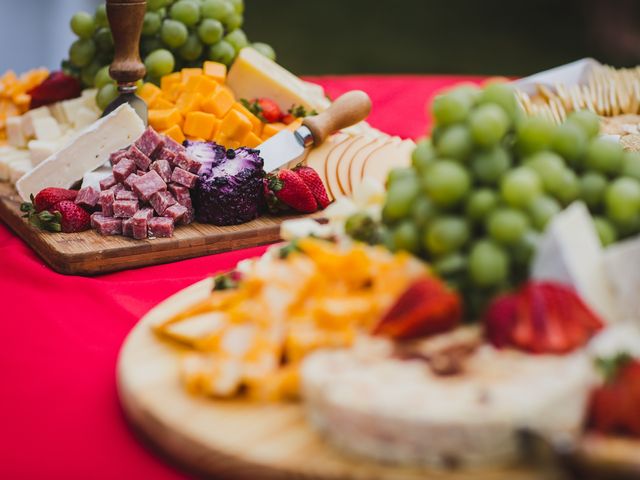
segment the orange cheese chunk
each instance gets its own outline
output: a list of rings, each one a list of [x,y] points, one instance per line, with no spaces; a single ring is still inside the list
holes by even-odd
[[[138,95],[149,105],[154,104],[157,99],[161,97],[162,93],[161,89],[152,83],[146,83],[138,90]]]
[[[266,140],[276,134],[288,127],[283,123],[275,122],[277,123],[271,123],[265,124],[263,130],[262,134],[262,138]]]
[[[164,109],[170,109],[175,107],[175,104],[173,103],[161,96],[157,99],[151,104],[149,106],[153,109],[163,110]]]
[[[262,143],[262,139],[252,131],[251,131],[244,137],[242,141],[241,140],[242,145],[251,148],[255,148],[261,144]]]
[[[210,137],[207,139],[212,140],[213,140],[219,132],[220,130],[220,126],[222,122],[222,120],[216,118],[214,124],[212,132]]]
[[[241,142],[237,140],[231,138],[225,135],[220,131],[216,136],[214,140],[218,144],[223,146],[226,148],[231,148],[235,149],[241,147]]]
[[[220,128],[220,134],[224,135],[230,139],[239,141],[245,137],[252,129],[252,123],[246,115],[235,109],[233,109],[223,118]]]
[[[186,135],[186,139],[191,141],[198,142],[205,142],[207,139],[201,137],[195,136]]]
[[[224,117],[231,109],[235,101],[234,97],[224,88],[220,88],[211,96],[204,100],[201,107],[203,111],[213,114],[220,118]]]
[[[181,70],[181,79],[182,83],[186,84],[189,80],[191,77],[201,75],[203,74],[203,70],[200,68],[185,68]]]
[[[182,83],[182,76],[180,72],[176,72],[171,74],[163,76],[161,80],[161,90],[165,93],[169,93],[173,85]]]
[[[201,112],[188,112],[185,118],[184,132],[187,136],[198,137],[206,139],[212,138],[215,125],[217,120],[215,116],[212,114]]]
[[[303,119],[301,118],[299,118],[297,119],[285,127],[289,130],[293,131],[297,130],[301,125],[302,127]]]
[[[195,75],[190,77],[185,86],[185,91],[195,93],[199,93],[206,97],[213,94],[218,88],[218,84],[212,79],[204,75]]]
[[[169,101],[176,102],[180,95],[184,92],[186,87],[183,83],[174,83],[165,94],[165,96]]]
[[[149,123],[154,129],[159,131],[168,129],[176,125],[181,125],[183,121],[183,117],[177,107],[172,109],[156,110],[155,109],[149,110],[148,115]]]
[[[181,144],[185,141],[185,137],[181,129],[178,125],[173,125],[173,126],[166,130],[162,131],[163,134],[171,138],[177,142]]]
[[[218,62],[206,61],[203,66],[203,70],[205,75],[211,78],[220,84],[224,84],[226,80],[227,71],[227,67],[223,64]]]
[[[200,107],[203,100],[203,96],[199,93],[194,93],[184,91],[186,92],[181,93],[176,102],[176,108],[184,115],[188,114],[187,113],[200,110]]]
[[[252,128],[253,132],[259,136],[262,132],[263,124],[261,120],[244,106],[240,102],[236,102],[232,108],[237,110],[248,118],[252,124]]]

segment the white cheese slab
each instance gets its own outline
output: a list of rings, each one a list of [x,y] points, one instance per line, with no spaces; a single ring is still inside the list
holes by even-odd
[[[59,144],[55,141],[36,140],[32,140],[28,143],[28,147],[32,164],[36,166],[55,153],[59,148]]]
[[[51,187],[69,188],[86,173],[94,170],[106,162],[112,152],[127,147],[142,135],[145,128],[144,124],[140,118],[129,105],[123,105],[109,115],[99,120],[85,129],[64,147],[39,165],[26,175],[16,184],[16,188],[21,197],[26,201],[31,194],[35,194],[44,188]]]
[[[112,174],[112,168],[110,164],[106,164],[93,171],[85,173],[83,177],[81,188],[91,186],[98,190],[100,190],[99,182]]]

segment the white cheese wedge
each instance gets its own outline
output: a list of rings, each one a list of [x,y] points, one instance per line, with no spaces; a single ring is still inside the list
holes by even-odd
[[[57,141],[62,135],[62,131],[57,121],[53,117],[50,116],[46,117],[33,119],[33,125],[36,139],[43,141]]]
[[[604,251],[604,265],[613,293],[619,314],[621,319],[634,321],[640,326],[640,236],[611,245]]]
[[[73,120],[73,126],[77,129],[81,129],[86,127],[96,121],[101,115],[95,110],[84,106],[77,110],[76,116]]]
[[[59,148],[58,142],[54,141],[32,140],[28,143],[28,147],[32,164],[36,166],[55,153]]]
[[[31,110],[26,113],[21,117],[22,121],[22,125],[23,133],[27,139],[31,138],[35,136],[34,124],[33,121],[39,118],[46,118],[51,117],[50,110],[46,107],[41,107],[36,109]]]
[[[302,80],[252,48],[243,48],[229,71],[227,78],[227,84],[235,94],[238,99],[244,98],[249,99],[260,97],[268,97],[277,103],[283,111],[287,111],[294,105],[302,105],[306,110],[324,111],[330,104],[321,87],[317,86],[310,87],[308,83]]]
[[[585,302],[589,305],[606,321],[611,322],[619,319],[608,276],[604,267],[603,249],[588,209],[583,202],[574,202],[562,212],[555,216],[547,228],[541,240],[532,265],[531,278],[538,280],[550,280],[573,286]]]
[[[10,145],[15,147],[22,148],[26,147],[27,141],[25,136],[23,132],[22,123],[21,117],[9,117],[6,121],[7,138]]]
[[[63,148],[48,158],[26,175],[16,184],[16,188],[21,197],[26,201],[30,194],[35,194],[47,187],[55,187],[68,188],[83,177],[85,173],[94,170],[106,162],[112,152],[127,147],[143,134],[145,127],[141,119],[129,105],[123,105],[109,115],[99,120],[84,130]]]

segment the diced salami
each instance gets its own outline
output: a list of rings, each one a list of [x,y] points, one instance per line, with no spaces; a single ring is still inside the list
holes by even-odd
[[[117,151],[110,154],[110,162],[112,166],[114,166],[118,164],[121,160],[127,157],[127,149],[120,149],[122,150],[117,150]]]
[[[150,219],[148,223],[148,229],[149,237],[162,238],[167,238],[173,236],[174,227],[174,223],[171,218],[163,217],[155,217]]]
[[[116,179],[115,179],[113,175],[111,175],[99,181],[100,188],[101,190],[105,190],[109,189],[118,183]]]
[[[112,186],[109,190],[113,191],[114,193],[114,195],[116,195],[123,190],[125,190],[125,186],[121,183],[117,183],[116,185]]]
[[[152,162],[150,158],[144,153],[135,145],[132,145],[129,149],[128,153],[128,157],[135,162],[137,168],[145,172],[148,170]]]
[[[127,218],[122,220],[122,235],[129,237],[133,237],[133,218]]]
[[[146,207],[142,208],[137,211],[133,218],[137,220],[142,219],[146,221],[150,220],[153,216],[153,209]]]
[[[179,184],[188,188],[194,188],[196,185],[198,180],[198,176],[183,169],[178,167],[174,169],[172,174],[171,181]]]
[[[88,186],[81,189],[76,196],[75,203],[81,206],[89,209],[94,208],[97,204],[99,200],[100,196],[100,192],[92,186]]]
[[[116,193],[116,200],[133,200],[137,201],[138,199],[137,195],[132,191],[124,189]]]
[[[170,137],[166,136],[162,136],[165,142],[164,148],[170,150],[171,152],[178,153],[186,151],[186,148],[182,145],[177,142]]]
[[[141,170],[137,170],[136,174],[139,176],[143,176],[143,175],[148,172],[147,171]]]
[[[178,223],[184,216],[188,212],[187,208],[181,205],[176,203],[165,210],[163,216],[171,218],[175,222],[173,223]]]
[[[173,194],[179,204],[183,205],[188,207],[191,206],[191,199],[190,192],[188,188],[181,185],[175,184],[170,184],[168,187],[170,192]]]
[[[181,219],[180,223],[185,225],[190,224],[195,220],[195,210],[191,207],[192,208],[187,207],[187,211],[183,216]]]
[[[140,176],[135,173],[133,173],[126,178],[124,182],[123,182],[125,186],[131,190],[132,190],[134,180],[135,181]]]
[[[175,161],[176,157],[177,154],[166,147],[164,147],[157,156],[158,160],[165,160],[169,162],[172,167],[175,165]]]
[[[123,182],[129,176],[136,171],[136,165],[134,161],[128,158],[125,158],[120,161],[113,167],[112,172],[114,177],[117,182]]]
[[[181,152],[176,155],[175,161],[174,159],[175,166],[194,174],[198,172],[201,166],[201,163],[194,159],[186,152]]]
[[[150,168],[151,170],[155,170],[166,183],[170,183],[172,173],[172,169],[169,161],[165,160],[157,160],[153,162]]]
[[[153,210],[150,208],[144,208],[139,210],[132,218],[132,234],[133,238],[138,240],[147,238],[148,234],[148,222],[153,216]]]
[[[101,217],[101,218],[105,216],[100,212],[94,212],[96,213],[92,213],[90,217],[90,224],[92,229],[97,229],[97,227],[96,218]]]
[[[135,144],[139,150],[149,157],[153,157],[155,153],[160,151],[164,147],[165,143],[164,137],[158,134],[152,127],[148,127],[139,139],[135,143]]]
[[[158,174],[157,172],[153,170],[141,176],[133,182],[133,190],[138,196],[138,198],[144,201],[148,201],[153,194],[158,192],[167,190],[167,185]]]
[[[167,208],[175,204],[176,204],[176,200],[169,192],[165,191],[161,191],[154,194],[150,197],[150,204],[158,214],[158,215],[162,216]]]
[[[138,200],[116,200],[113,204],[113,216],[116,218],[128,218],[132,217],[138,210]]]
[[[122,220],[111,217],[98,215],[94,219],[95,224],[97,232],[102,235],[108,236],[113,235],[120,235],[122,232]]]
[[[113,217],[113,204],[115,201],[115,192],[110,189],[108,190],[104,190],[100,192],[99,199],[99,203],[101,207],[103,215],[109,217]]]

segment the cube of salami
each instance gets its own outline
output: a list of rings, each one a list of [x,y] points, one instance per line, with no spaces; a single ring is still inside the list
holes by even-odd
[[[157,172],[153,170],[141,176],[133,182],[133,191],[137,194],[139,199],[143,201],[148,201],[153,194],[158,192],[167,190],[167,185],[158,174]]]
[[[176,224],[181,221],[184,216],[189,210],[185,207],[177,203],[165,209],[163,216],[171,218]]]
[[[115,179],[113,175],[111,175],[99,181],[100,189],[102,190],[106,190],[112,187],[118,183],[119,182]]]
[[[175,166],[194,174],[198,172],[201,166],[201,163],[194,159],[186,152],[181,152],[176,155],[175,161],[174,159]]]
[[[167,208],[177,203],[174,197],[169,192],[165,191],[161,191],[154,194],[150,197],[150,204],[158,214],[158,215],[162,216]]]
[[[186,148],[182,145],[177,142],[170,137],[166,136],[162,136],[165,143],[164,148],[170,150],[171,152],[178,153],[186,151]]]
[[[169,161],[165,160],[157,160],[153,162],[150,168],[151,170],[155,170],[166,183],[169,183],[171,178],[172,173],[172,169]]]
[[[113,217],[113,205],[115,201],[115,192],[111,189],[101,191],[99,197],[99,201],[103,215],[109,217]]]
[[[150,219],[148,223],[148,231],[149,237],[154,238],[167,238],[173,236],[174,227],[174,223],[171,218],[163,217],[155,217]]]
[[[173,194],[179,204],[189,207],[191,204],[191,199],[190,192],[188,188],[181,185],[175,184],[170,184],[168,187],[170,192]]]
[[[129,176],[136,171],[136,165],[134,161],[128,158],[124,158],[115,165],[112,170],[113,175],[116,181],[121,183]]]
[[[132,191],[126,189],[122,189],[122,190],[116,193],[116,200],[133,200],[137,201],[138,199],[137,195]]]
[[[188,188],[194,188],[196,185],[198,180],[198,176],[183,169],[176,166],[172,174],[171,181]]]
[[[90,219],[90,224],[92,229],[97,229],[97,225],[96,220],[98,217],[104,217],[104,215],[100,212],[95,212],[91,214]]]
[[[112,186],[109,190],[113,191],[114,193],[114,195],[116,195],[123,190],[125,190],[125,186],[121,183],[117,183],[116,185]]]
[[[153,210],[150,208],[141,208],[132,218],[132,234],[133,238],[138,240],[147,238],[148,234],[148,222],[153,216]]]
[[[122,234],[122,220],[111,217],[105,216],[96,216],[94,220],[96,227],[97,232],[102,235],[109,236],[114,235],[118,235]]]
[[[116,200],[113,204],[113,216],[116,218],[131,218],[137,212],[139,207],[138,200]]]
[[[122,150],[117,150],[117,151],[110,154],[110,162],[112,166],[114,166],[118,164],[121,160],[127,157],[127,149],[120,149]]]
[[[81,206],[89,209],[94,208],[97,204],[99,200],[100,196],[100,192],[92,186],[87,186],[79,191],[75,200],[75,203]]]
[[[159,160],[165,160],[169,162],[169,164],[173,167],[175,164],[175,159],[177,155],[177,154],[169,149],[165,146],[160,152],[157,156],[158,161]]]
[[[159,135],[152,127],[148,127],[139,139],[135,143],[136,147],[148,157],[153,157],[155,153],[160,151],[164,147],[165,143],[164,136]]]
[[[149,167],[152,162],[150,158],[133,144],[129,149],[128,154],[128,158],[132,159],[135,163],[138,169],[144,171],[144,172],[148,171]]]
[[[195,219],[195,210],[191,207],[187,207],[187,211],[183,216],[180,221],[181,224],[185,225],[193,223]]]
[[[125,236],[129,237],[133,237],[133,218],[127,218],[122,220],[122,235]]]
[[[132,173],[130,176],[125,179],[124,184],[128,189],[132,190],[133,186],[133,182],[140,176],[135,173]]]

